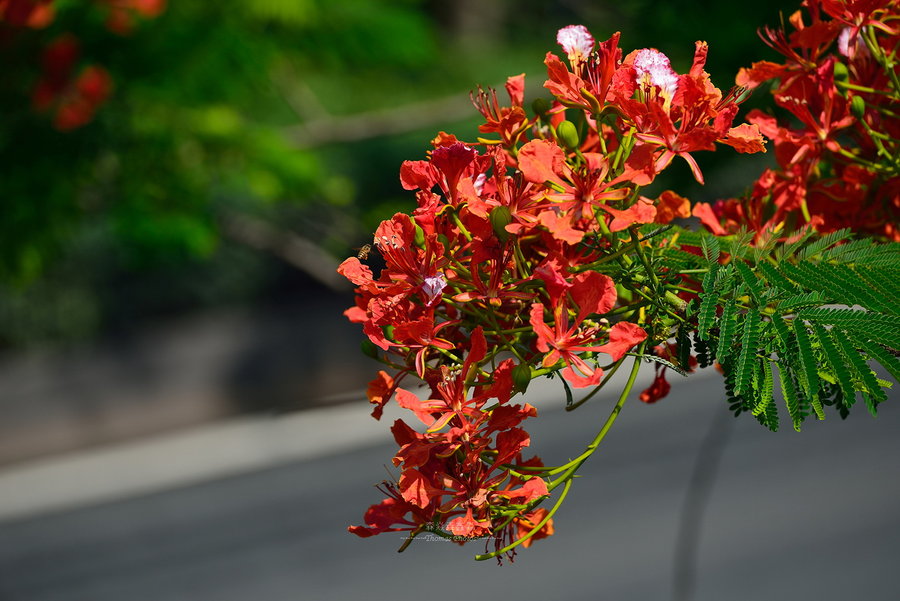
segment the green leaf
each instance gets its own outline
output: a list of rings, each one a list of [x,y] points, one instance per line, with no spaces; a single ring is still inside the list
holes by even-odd
[[[676,339],[678,363],[683,370],[688,370],[689,368],[691,347],[690,336],[690,329],[688,325],[684,323],[682,323],[677,330]]]
[[[774,266],[767,262],[763,261],[757,265],[757,271],[761,273],[771,286],[773,284],[787,293],[791,293],[796,294],[802,292],[801,288],[782,275]]]
[[[810,227],[807,228],[797,239],[790,243],[784,245],[777,254],[779,261],[783,261],[793,256],[795,252],[799,249],[814,235],[815,231]]]
[[[877,404],[887,401],[887,396],[878,383],[875,375],[865,361],[847,338],[843,335],[837,335],[833,338],[844,357],[847,361],[847,365],[852,376],[857,383],[856,388],[862,391],[868,409],[873,416],[877,416]]]
[[[751,411],[754,416],[758,416],[765,413],[766,407],[773,403],[773,384],[772,363],[761,358],[758,362],[758,369],[762,377],[762,381],[757,402]]]
[[[850,331],[850,335],[858,347],[865,349],[871,359],[875,360],[887,370],[895,380],[900,381],[900,360],[879,344],[866,339]]]
[[[828,250],[823,256],[824,260],[833,261],[839,261],[845,264],[860,264],[868,267],[891,268],[900,268],[900,245],[875,243],[870,239],[861,239],[840,245]]]
[[[758,306],[765,306],[765,303],[761,299],[763,290],[757,278],[749,266],[744,261],[737,261],[733,263],[742,280],[747,287],[754,302]]]
[[[719,318],[720,328],[719,341],[717,349],[717,360],[720,364],[733,351],[733,344],[732,339],[737,331],[737,304],[732,298],[725,302],[720,320]]]
[[[742,394],[749,390],[755,359],[755,355],[758,348],[759,336],[760,317],[758,313],[754,312],[750,312],[746,316],[743,326],[742,344],[740,353],[738,357],[735,375],[735,394]]]
[[[780,348],[779,353],[779,357],[785,360],[796,355],[796,345],[792,335],[787,325],[782,317],[776,313],[771,316],[772,324],[777,336],[778,342]]]
[[[753,238],[754,234],[743,227],[732,239],[727,242],[727,249],[729,253],[734,259],[739,260],[743,259],[751,245],[750,243]]]
[[[848,238],[852,235],[852,231],[849,227],[827,234],[803,249],[799,254],[799,258],[803,259],[807,259],[816,255],[828,248]]]
[[[718,238],[711,235],[704,235],[701,239],[701,248],[708,265],[711,267],[718,264],[720,253],[720,246]]]
[[[871,268],[867,265],[865,266],[857,265],[852,271],[856,277],[860,278],[865,285],[869,288],[874,295],[886,300],[882,309],[888,313],[896,314],[900,311],[900,307],[897,303],[890,300],[900,298],[900,270],[892,270],[881,268]]]
[[[821,306],[827,302],[827,298],[820,291],[813,291],[807,293],[799,294],[783,299],[778,305],[778,310],[784,313],[789,313],[798,309]]]
[[[566,407],[569,407],[573,405],[574,401],[573,395],[570,387],[566,381],[564,377],[560,377],[560,381],[563,383],[566,399]]]
[[[701,339],[705,340],[709,338],[709,330],[712,326],[715,318],[716,307],[718,302],[718,297],[715,286],[716,278],[719,268],[718,263],[714,263],[710,266],[710,270],[705,275],[702,284],[703,289],[700,295],[701,299],[701,303],[698,318],[698,333]]]
[[[649,362],[653,362],[661,364],[681,375],[685,377],[688,377],[688,372],[677,365],[667,360],[655,355],[636,355],[632,353],[626,353],[630,356],[640,357]]]
[[[819,420],[824,420],[824,413],[822,404],[819,398],[819,391],[817,369],[817,365],[811,342],[805,325],[799,320],[793,320],[793,328],[800,366],[796,372],[798,380]]]
[[[855,387],[852,376],[845,363],[845,358],[836,345],[832,337],[832,331],[827,331],[823,327],[816,323],[812,323],[811,326],[820,347],[824,354],[826,362],[835,378],[842,394],[845,406],[849,408],[854,404],[856,399],[855,392]]]
[[[694,345],[694,350],[700,367],[703,368],[707,367],[713,363],[714,359],[714,355],[711,351],[709,340],[704,340],[698,336],[693,339]]]
[[[752,247],[753,249],[754,262],[757,263],[761,262],[766,257],[771,256],[772,253],[779,240],[779,236],[774,234],[774,232],[769,231],[761,244],[758,243]]]
[[[885,345],[895,349],[900,348],[900,317],[864,311],[849,309],[839,309],[819,308],[817,309],[806,309],[798,313],[797,318],[819,324],[827,324],[856,333],[865,338]]]
[[[781,389],[794,429],[799,432],[801,429],[802,417],[800,411],[799,402],[793,380],[790,375],[790,371],[785,367],[780,366],[779,375]]]

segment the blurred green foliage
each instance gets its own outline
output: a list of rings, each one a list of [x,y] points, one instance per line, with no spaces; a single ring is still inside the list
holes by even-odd
[[[258,299],[281,287],[290,268],[222,228],[233,217],[256,220],[306,238],[339,258],[364,242],[378,221],[413,202],[396,184],[400,161],[423,157],[429,140],[439,129],[450,129],[464,140],[476,137],[476,111],[439,111],[404,127],[403,108],[437,98],[459,98],[454,107],[466,105],[466,92],[477,84],[500,86],[508,75],[527,72],[530,98],[541,92],[544,53],[555,48],[555,30],[571,23],[584,22],[600,40],[621,29],[624,49],[654,46],[670,54],[677,69],[687,69],[696,38],[710,42],[710,70],[719,86],[727,89],[739,67],[770,56],[754,34],[759,25],[776,22],[779,3],[763,0],[748,8],[730,3],[635,1],[619,3],[520,1],[358,0],[173,0],[161,17],[141,22],[128,37],[109,32],[98,4],[57,0],[57,19],[46,29],[6,36],[0,49],[4,70],[0,85],[0,347],[83,337],[159,313]],[[65,134],[53,128],[49,116],[31,109],[30,93],[40,74],[40,50],[64,31],[75,34],[82,44],[81,63],[99,63],[110,72],[115,90],[90,124]],[[392,127],[344,131],[353,115],[387,113]]]

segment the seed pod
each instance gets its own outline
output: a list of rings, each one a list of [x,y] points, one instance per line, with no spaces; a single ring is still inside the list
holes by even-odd
[[[512,369],[513,389],[515,392],[524,393],[526,390],[532,378],[530,365],[524,363],[516,366]]]
[[[578,132],[574,124],[567,120],[560,122],[556,130],[558,140],[561,141],[564,146],[570,150],[576,150],[580,145],[580,141]]]
[[[490,220],[494,233],[501,242],[506,242],[509,238],[510,234],[505,228],[511,221],[511,214],[507,206],[496,206],[490,213]]]
[[[857,95],[852,97],[850,107],[851,113],[858,119],[863,119],[865,115],[866,108],[866,104],[864,100],[861,96]]]

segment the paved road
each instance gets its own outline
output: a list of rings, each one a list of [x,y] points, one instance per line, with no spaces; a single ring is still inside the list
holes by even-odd
[[[629,403],[601,451],[585,467],[557,521],[557,535],[537,544],[503,567],[470,560],[478,547],[424,541],[397,555],[400,537],[389,535],[363,540],[345,533],[347,524],[358,523],[365,507],[379,498],[370,483],[380,480],[392,449],[387,443],[347,451],[121,501],[0,523],[0,598],[4,601],[233,601],[426,599],[433,601],[469,598],[655,600],[672,598],[673,555],[680,514],[699,446],[710,424],[723,410],[716,375],[677,386],[672,396],[654,407]],[[695,599],[712,601],[773,599],[894,601],[900,597],[900,439],[900,411],[896,394],[875,421],[861,407],[846,423],[831,414],[825,423],[809,423],[801,435],[787,429],[772,435],[746,417],[729,422],[729,435],[702,524]],[[610,401],[601,399],[570,414],[548,408],[530,429],[536,449],[550,462],[577,454],[603,418]]]

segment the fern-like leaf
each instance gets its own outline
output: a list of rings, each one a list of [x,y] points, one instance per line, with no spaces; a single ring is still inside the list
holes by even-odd
[[[900,348],[900,316],[888,315],[858,310],[818,308],[819,309],[805,309],[797,314],[797,318],[820,324],[826,324],[857,333],[862,336],[895,349]]]
[[[819,387],[816,361],[811,341],[805,325],[799,320],[794,320],[792,324],[799,362],[799,368],[796,372],[798,380],[819,420],[825,419],[823,408],[819,395]]]
[[[859,278],[871,289],[873,294],[883,299],[897,299],[900,295],[900,271],[876,268],[872,268],[868,266],[856,265],[852,272]],[[884,303],[883,311],[889,313],[896,314],[900,313],[900,308],[896,302],[889,301]]]
[[[688,372],[672,362],[668,360],[655,355],[637,355],[633,353],[627,353],[627,355],[642,358],[649,362],[654,362],[662,365],[674,371],[680,375],[686,377],[688,376]]]
[[[783,313],[789,313],[800,309],[812,307],[819,307],[827,302],[827,298],[820,291],[813,291],[811,292],[794,295],[784,299],[778,304],[778,309]]]
[[[796,345],[791,332],[784,320],[779,314],[772,314],[771,319],[772,325],[777,337],[777,341],[779,348],[778,354],[781,358],[786,360],[796,355]]]
[[[742,227],[740,231],[729,241],[727,243],[727,251],[735,260],[739,260],[743,259],[751,245],[754,234],[755,233]]]
[[[781,274],[774,266],[767,262],[763,261],[757,265],[757,269],[765,278],[768,282],[780,288],[787,293],[792,294],[797,294],[803,291],[801,288]]]
[[[816,286],[832,298],[838,299],[844,304],[850,305],[857,304],[867,309],[881,312],[890,311],[891,300],[875,295],[867,286],[860,286],[858,276],[848,267],[844,265],[832,265],[824,263],[815,265],[804,261],[797,265],[797,270],[805,275],[805,282],[811,289],[816,289]]]
[[[716,306],[718,301],[718,297],[715,286],[716,278],[719,268],[718,263],[713,263],[704,277],[702,284],[703,290],[701,294],[701,303],[698,318],[698,333],[701,339],[706,340],[709,338],[709,330],[712,326],[715,318]]]
[[[893,244],[885,244],[875,243],[869,239],[861,239],[834,247],[823,254],[823,260],[838,261],[845,264],[863,264],[869,266],[875,266],[883,268],[891,267],[895,268],[900,267],[900,246]]]
[[[744,261],[737,261],[732,263],[735,267],[745,285],[749,291],[754,303],[758,306],[766,306],[762,299],[763,289],[758,279],[749,266]]]
[[[701,248],[705,259],[710,267],[715,264],[718,264],[720,253],[720,244],[717,237],[710,235],[704,235],[701,239]]]
[[[737,307],[736,302],[732,299],[725,301],[722,314],[719,321],[720,325],[719,343],[717,349],[717,362],[722,363],[726,357],[730,354],[733,349],[733,338],[737,330]]]
[[[799,401],[793,380],[788,369],[782,365],[779,369],[779,376],[782,394],[791,419],[794,429],[799,432],[802,419]]]
[[[694,350],[699,366],[703,368],[710,366],[714,361],[714,355],[711,350],[709,341],[703,339],[698,336],[693,339],[694,345]]]
[[[849,238],[852,232],[848,227],[828,234],[811,243],[799,253],[799,258],[804,259],[810,258],[818,254],[836,244]]]
[[[796,252],[814,235],[815,231],[812,227],[807,227],[803,233],[796,237],[796,239],[792,242],[786,243],[777,253],[779,261],[783,261],[793,257],[795,252]]]
[[[677,360],[680,367],[685,370],[690,369],[690,356],[691,350],[690,331],[689,327],[686,323],[682,323],[679,327],[676,334]]]
[[[767,406],[773,403],[773,393],[774,387],[773,383],[772,364],[768,360],[760,359],[757,368],[761,376],[761,383],[758,398],[756,403],[751,411],[754,416],[758,416],[765,413]]]
[[[832,337],[833,331],[829,331],[816,323],[811,323],[812,329],[823,353],[827,364],[830,368],[842,393],[845,406],[849,408],[856,402],[855,387],[851,373],[845,364],[845,359]]]
[[[833,337],[837,345],[847,362],[848,371],[857,383],[856,388],[862,391],[868,410],[873,416],[877,416],[877,404],[887,401],[887,396],[878,383],[877,378],[863,358],[845,336],[838,335]]]
[[[755,360],[755,355],[758,348],[760,323],[760,315],[756,312],[750,312],[746,316],[743,326],[742,344],[735,371],[735,394],[742,394],[749,391]]]
[[[856,345],[862,348],[866,351],[870,358],[876,361],[883,366],[894,379],[900,382],[900,360],[884,348],[877,343],[870,341],[851,332],[850,334]]]

